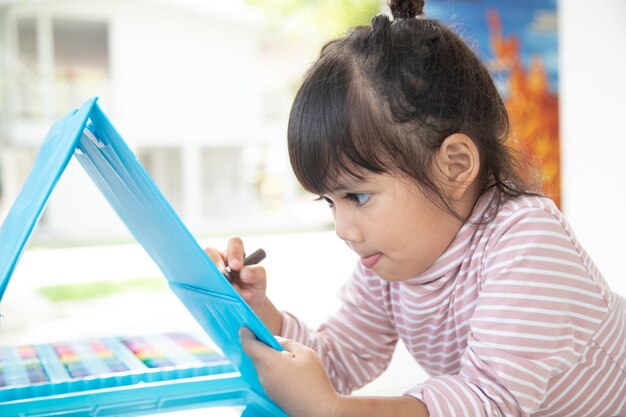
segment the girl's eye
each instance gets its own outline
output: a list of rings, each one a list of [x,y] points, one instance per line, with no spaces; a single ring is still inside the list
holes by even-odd
[[[345,198],[356,203],[360,206],[365,204],[369,199],[371,195],[372,194],[366,193],[350,193],[346,194]]]
[[[318,200],[322,200],[326,202],[330,208],[334,207],[334,202],[328,197],[324,196],[320,196],[318,199]]]

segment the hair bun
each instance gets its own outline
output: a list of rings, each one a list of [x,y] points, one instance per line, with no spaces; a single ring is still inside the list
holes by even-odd
[[[419,16],[423,14],[423,9],[425,2],[424,0],[390,0],[389,5],[392,15],[394,19],[404,19],[413,18]]]

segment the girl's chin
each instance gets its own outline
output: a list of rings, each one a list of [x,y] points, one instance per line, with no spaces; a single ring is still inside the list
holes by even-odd
[[[400,282],[407,281],[418,276],[422,272],[412,272],[405,270],[401,271],[397,268],[389,267],[389,265],[385,262],[384,266],[380,264],[375,268],[369,270],[377,275],[384,280],[390,282]]]

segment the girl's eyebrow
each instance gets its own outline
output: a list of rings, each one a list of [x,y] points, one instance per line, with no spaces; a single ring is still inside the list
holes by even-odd
[[[329,190],[329,193],[332,194],[344,193],[350,191],[350,189],[349,185],[345,185],[341,184],[342,185],[337,185],[336,187]]]
[[[352,192],[357,188],[365,183],[364,181],[356,181],[352,183],[346,183],[338,184],[333,188],[329,190],[329,193],[334,194],[343,193],[347,193]]]
[[[361,178],[352,178],[348,177],[344,179],[335,181],[332,188],[327,191],[330,193],[343,193],[350,192],[357,188],[362,186],[370,181],[371,181],[371,176],[365,175]]]

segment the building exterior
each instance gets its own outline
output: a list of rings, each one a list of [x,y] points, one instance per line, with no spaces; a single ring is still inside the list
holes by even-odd
[[[296,191],[286,159],[285,140],[286,120],[293,82],[287,72],[288,66],[273,61],[270,69],[267,65],[267,46],[270,41],[273,52],[277,43],[267,37],[260,20],[242,1],[110,0],[54,0],[0,1],[0,213],[5,213],[13,202],[34,160],[38,148],[52,122],[91,96],[98,96],[100,104],[175,209],[194,232],[202,233],[220,230],[237,234],[243,223],[252,226],[261,217],[265,227],[272,216],[279,218],[290,211]],[[121,237],[127,232],[76,162],[72,161],[53,193],[33,239],[101,240]],[[271,59],[286,59],[290,54],[277,53]]]

